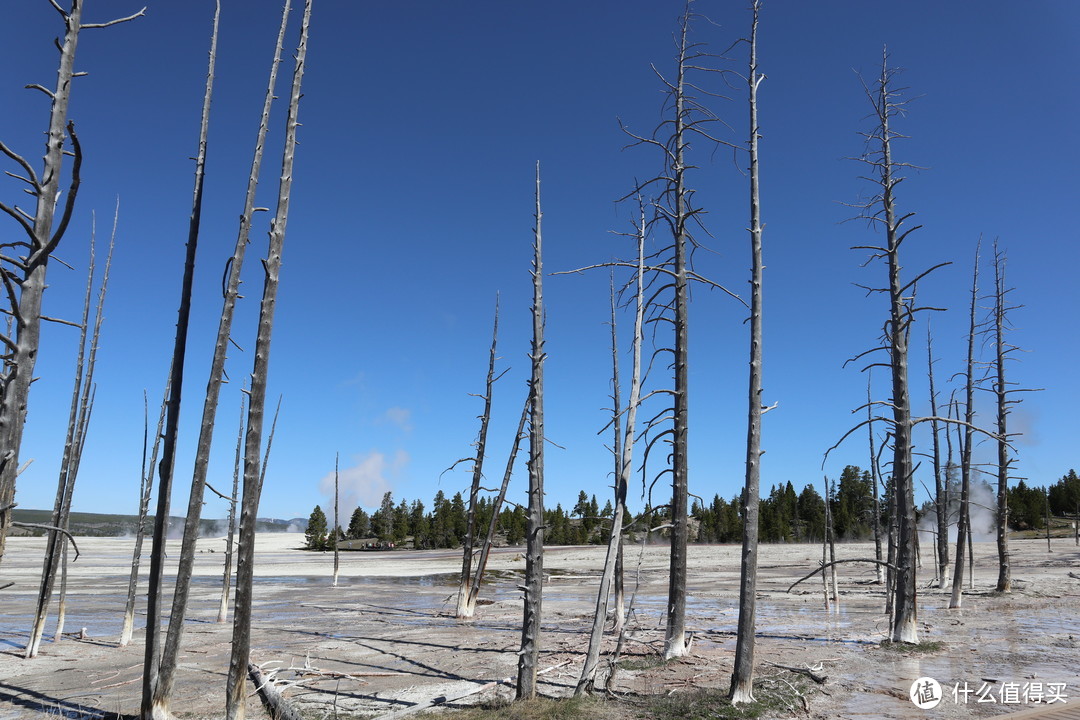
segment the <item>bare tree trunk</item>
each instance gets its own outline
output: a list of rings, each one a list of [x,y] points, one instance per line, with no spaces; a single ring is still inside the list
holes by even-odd
[[[622,454],[623,441],[622,420],[621,383],[619,369],[617,328],[616,321],[616,302],[614,284],[614,276],[613,271],[610,280],[611,310],[611,318],[613,406],[612,410],[613,440],[613,455],[615,463],[614,501],[617,511],[620,500],[619,480],[622,476],[623,459]],[[624,579],[624,558],[623,545],[621,538],[616,549],[613,583],[614,589],[613,607],[614,620],[613,631],[620,634],[624,625],[625,600]],[[613,512],[611,531],[622,533],[622,519],[616,525]],[[621,516],[625,518],[625,507]]]
[[[526,527],[527,539],[523,620],[518,665],[516,697],[519,700],[535,698],[537,690],[537,677],[542,609],[544,529],[544,365],[546,358],[544,332],[543,278],[540,188],[540,170],[537,162],[535,200],[534,255],[532,272],[533,286],[532,320],[533,336],[530,355],[532,366],[530,385],[530,438],[528,508]]]
[[[1045,504],[1046,539],[1048,553],[1052,552],[1051,545],[1051,535],[1050,528],[1051,518],[1049,502],[1049,494],[1047,491],[1044,496]]]
[[[74,381],[67,429],[51,523],[54,527],[63,528],[65,499],[68,495],[68,484],[72,479],[69,471],[73,461],[73,453],[77,443],[78,423],[85,365],[86,340],[89,330],[89,319],[95,264],[94,242],[93,237],[90,244],[90,254],[82,317],[81,321]],[[60,564],[61,545],[66,546],[66,538],[62,538],[57,530],[49,531],[39,590],[35,615],[24,654],[25,659],[37,657],[43,636],[54,585],[57,569]],[[63,573],[66,580],[66,566]]]
[[[947,489],[941,466],[940,451],[939,422],[935,419],[931,419],[933,466],[935,483],[936,535],[936,554],[937,558],[936,569],[940,588],[945,588],[947,584],[946,580],[949,563],[947,510]],[[928,373],[930,400],[930,416],[937,419],[938,414],[937,395],[935,389],[933,368],[934,360],[932,350],[932,334],[928,320],[927,330]]]
[[[218,623],[224,623],[227,619],[233,560],[235,548],[234,544],[236,528],[238,494],[243,442],[244,420],[244,395],[241,395],[239,427],[235,452],[233,480],[228,523],[222,591],[217,620]]]
[[[887,542],[887,561],[890,566],[887,570],[886,605],[885,612],[889,615],[891,628],[895,610],[895,590],[897,582],[897,574],[895,566],[897,556],[896,509],[896,500],[895,491],[889,493],[887,511],[889,519]]]
[[[156,465],[161,442],[169,394],[168,378],[160,407],[159,419],[156,428],[151,454],[148,463],[146,458],[147,442],[146,432],[148,428],[144,425],[143,459],[140,494],[139,516],[135,539],[124,620],[121,634],[118,645],[122,647],[129,645],[133,632],[137,584],[147,517],[153,486],[154,469]],[[144,418],[147,412],[146,406],[146,394],[144,390]],[[146,426],[149,418],[145,418]]]
[[[637,246],[637,267],[635,273],[635,314],[632,344],[632,370],[629,402],[626,411],[627,415],[622,437],[617,439],[616,446],[621,455],[616,464],[618,472],[615,483],[615,504],[605,564],[602,573],[586,657],[575,691],[576,695],[593,689],[607,612],[610,589],[622,548],[622,529],[624,521],[629,480],[632,473],[637,411],[641,401],[641,361],[645,305],[644,290],[646,221],[642,212],[636,234]],[[617,421],[619,414],[618,363],[613,294],[612,299],[612,336],[615,413]],[[616,605],[616,626],[621,632],[622,622],[622,608]]]
[[[271,227],[268,255],[263,264],[265,276],[251,384],[245,447],[244,482],[237,561],[237,574],[232,647],[226,694],[226,720],[242,720],[245,715],[245,683],[250,651],[250,633],[255,527],[262,484],[259,462],[270,348],[280,268],[288,215],[298,124],[298,111],[306,57],[312,1],[306,0],[292,83],[276,215]]]
[[[180,305],[174,346],[170,396],[161,463],[157,510],[152,547],[147,612],[147,624],[141,709],[142,720],[156,720],[170,717],[168,701],[179,650],[180,628],[172,629],[174,623],[182,623],[183,604],[180,608],[181,618],[171,617],[169,634],[164,649],[159,649],[164,555],[169,506],[175,469],[175,457],[183,383],[194,271],[201,218],[210,106],[213,84],[220,9],[220,3],[216,2],[206,84],[203,100],[191,215],[190,217]],[[193,532],[197,533],[200,505],[196,511]]]
[[[492,514],[486,536],[480,552],[476,570],[473,574],[470,589],[470,604],[475,607],[483,577],[493,544],[499,516],[503,505],[517,455],[530,409],[530,401],[528,396],[524,404],[499,491],[492,505]]]
[[[490,423],[493,386],[496,379],[495,374],[499,310],[499,303],[497,295],[493,326],[492,341],[489,352],[489,366],[485,384],[484,409],[481,418],[481,424],[476,443],[476,454],[473,460],[473,470],[470,488],[466,535],[463,544],[463,559],[456,608],[456,617],[463,619],[471,618],[475,611],[475,599],[471,593],[471,579],[475,537],[477,533],[476,522],[476,508],[482,477],[482,469],[486,451],[486,443],[488,428]]]
[[[757,31],[761,2],[754,0],[750,44],[750,64],[748,76],[750,120],[749,158],[750,164],[750,240],[752,257],[748,409],[745,486],[746,506],[743,527],[739,615],[735,656],[729,696],[732,704],[753,702],[753,677],[756,622],[756,577],[757,573],[760,490],[761,425],[764,408],[762,401],[762,339],[763,290],[762,229],[760,213],[758,150],[759,131],[757,98],[758,88],[764,76],[759,74],[757,64]]]
[[[339,572],[339,535],[340,531],[339,508],[339,457],[337,453],[335,454],[334,511],[333,542],[333,573],[332,586],[337,588]]]
[[[94,240],[92,236],[87,281],[70,409],[52,522],[53,526],[67,530],[75,482],[77,477],[93,404],[93,380],[103,314],[104,301],[107,290],[118,217],[118,210],[114,220],[107,258],[94,316],[93,330],[90,332],[90,308],[95,267]],[[66,596],[67,559],[66,540],[56,531],[50,531],[42,573],[36,613],[25,652],[25,658],[34,658],[39,651],[58,565],[62,568],[63,578],[58,608],[58,627],[56,638],[62,633]],[[86,348],[88,335],[90,341],[88,357]]]
[[[664,659],[679,657],[687,653],[685,631],[688,527],[687,519],[688,499],[688,269],[687,247],[689,234],[688,224],[690,217],[685,174],[686,166],[685,153],[688,142],[686,136],[685,76],[688,60],[688,32],[690,21],[689,1],[681,23],[678,70],[674,93],[673,143],[672,156],[674,216],[672,220],[675,257],[673,282],[675,291],[674,310],[674,433],[672,453],[672,485],[669,583]]]
[[[829,517],[827,532],[829,551],[829,571],[832,587],[832,596],[836,610],[839,611],[839,602],[838,581],[836,565],[835,540],[835,522],[830,509],[828,517]],[[832,491],[833,498],[835,496],[835,487]]]
[[[969,328],[967,354],[965,370],[965,425],[963,429],[963,437],[959,444],[961,455],[961,492],[958,522],[956,557],[951,598],[948,608],[960,608],[962,603],[963,575],[965,560],[965,552],[968,551],[970,539],[970,499],[971,457],[973,438],[974,404],[974,353],[976,329],[976,312],[978,300],[978,283],[981,243],[981,239],[976,249],[973,269],[969,318]]]
[[[875,445],[873,422],[873,407],[871,391],[871,380],[870,371],[867,371],[867,423],[870,455],[869,456],[873,493],[873,528],[875,548],[875,559],[880,563],[882,559],[882,537],[880,499],[880,476]],[[885,581],[884,574],[885,568],[880,564],[875,564],[877,583],[881,584]]]
[[[205,396],[183,537],[181,547],[171,614],[154,701],[166,713],[175,678],[176,662],[182,640],[211,449],[221,386],[225,376],[226,353],[229,345],[236,301],[239,297],[240,275],[249,238],[256,190],[278,70],[290,3],[286,2],[283,12],[262,113],[237,239],[233,254],[226,267],[227,281],[223,291],[223,304]],[[220,1],[216,5],[206,94],[204,102],[204,125],[202,146],[205,146],[205,126],[207,122],[217,42],[217,32]]]
[[[134,19],[143,13],[105,23],[82,23],[82,0],[71,0],[70,10],[64,11],[56,2],[52,4],[64,18],[65,32],[62,40],[55,41],[60,53],[55,91],[36,84],[27,87],[44,92],[51,100],[50,118],[41,175],[20,155],[0,142],[0,152],[18,164],[26,176],[14,175],[29,185],[27,192],[35,198],[36,208],[32,218],[28,218],[16,208],[0,203],[0,210],[14,219],[26,234],[25,257],[16,262],[3,257],[0,276],[14,323],[14,333],[0,334],[0,341],[7,348],[0,376],[0,562],[4,554],[8,530],[11,524],[19,457],[30,389],[39,348],[42,300],[45,289],[48,260],[63,238],[71,218],[80,183],[82,152],[72,123],[67,118],[80,30],[100,28]],[[74,158],[64,205],[58,223],[55,214],[61,193],[63,157],[69,153]],[[71,139],[72,151],[64,150],[66,138]]]
[[[826,480],[826,493],[825,528],[822,540],[822,556],[821,563],[822,571],[823,593],[824,608],[827,613],[830,609],[830,597],[828,583],[828,574],[826,570],[828,566],[827,557],[829,516],[828,505],[828,484]]]
[[[916,546],[917,524],[915,515],[912,452],[912,430],[915,423],[912,417],[908,378],[908,345],[910,328],[915,310],[909,301],[913,286],[926,272],[906,284],[901,279],[902,266],[900,248],[903,242],[918,226],[906,229],[902,227],[912,214],[899,215],[896,208],[895,187],[903,178],[897,174],[907,164],[894,161],[892,142],[900,135],[891,128],[891,120],[903,111],[903,102],[898,99],[899,92],[892,87],[893,71],[887,67],[887,53],[883,53],[881,74],[873,90],[865,88],[874,108],[876,126],[872,132],[866,134],[867,142],[875,148],[861,159],[872,168],[877,195],[863,207],[864,216],[881,225],[885,232],[885,245],[867,247],[874,252],[873,258],[883,259],[887,265],[889,283],[881,289],[889,297],[890,313],[885,328],[885,348],[889,354],[892,380],[890,404],[892,410],[891,427],[893,446],[892,477],[898,526],[894,617],[890,635],[894,642],[917,643],[918,639],[916,619]]]
[[[993,340],[995,352],[994,368],[996,376],[993,386],[997,415],[997,517],[996,528],[999,568],[996,590],[1000,592],[1011,592],[1011,565],[1008,538],[1008,489],[1009,471],[1012,464],[1009,454],[1008,415],[1011,402],[1008,398],[1009,391],[1005,376],[1005,362],[1009,349],[1005,342],[1006,311],[1005,260],[995,241],[994,246],[995,303],[992,311],[993,323]]]

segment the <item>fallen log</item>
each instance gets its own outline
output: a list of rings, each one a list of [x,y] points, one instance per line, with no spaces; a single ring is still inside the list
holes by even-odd
[[[816,683],[822,685],[826,683],[828,677],[817,674],[808,668],[804,668],[782,665],[770,662],[769,664],[777,668],[789,671],[794,673],[806,675]]]
[[[823,564],[807,575],[794,582],[787,590],[788,593],[797,585],[828,568],[842,563],[851,562],[862,562],[871,563],[886,567],[898,571],[896,566],[887,562],[869,558],[853,558],[837,560]]]
[[[302,720],[301,716],[264,675],[258,666],[249,661],[248,666],[248,674],[255,686],[262,702],[273,720]]]

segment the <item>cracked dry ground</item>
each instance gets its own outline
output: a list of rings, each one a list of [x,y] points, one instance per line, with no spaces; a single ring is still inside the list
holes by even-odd
[[[840,603],[825,612],[820,578],[787,588],[817,565],[821,548],[802,545],[762,546],[758,598],[757,673],[766,687],[795,687],[803,694],[772,711],[777,716],[828,718],[987,717],[1025,708],[998,702],[954,702],[951,691],[956,684],[1065,683],[1068,701],[1080,703],[1080,621],[1076,612],[1080,581],[1068,574],[1080,565],[1080,551],[1071,540],[1054,540],[1054,552],[1047,553],[1045,541],[1014,541],[1013,574],[1018,590],[1004,597],[991,592],[996,576],[994,544],[976,543],[976,579],[962,610],[946,610],[947,598],[933,586],[920,589],[920,638],[942,645],[918,654],[879,646],[887,630],[882,591],[868,565],[840,565]],[[519,586],[525,563],[515,548],[495,552],[475,620],[464,622],[451,617],[460,555],[451,551],[343,553],[339,587],[331,587],[332,555],[301,552],[302,536],[265,534],[258,539],[252,657],[284,686],[284,694],[309,717],[369,717],[471,692],[461,704],[509,696],[516,666],[521,614]],[[70,575],[66,629],[86,636],[44,643],[38,659],[22,660],[39,571],[43,539],[11,538],[4,560],[3,577],[17,584],[2,592],[4,612],[0,618],[0,717],[108,717],[132,715],[138,711],[143,648],[141,628],[130,646],[117,648],[132,540],[85,538]],[[659,663],[666,595],[667,547],[650,545],[640,556],[637,547],[628,552],[627,594],[636,589],[621,666],[611,688],[620,696],[661,695],[693,688],[728,686],[735,641],[739,549],[734,546],[692,546],[687,626],[695,633],[690,655],[676,662]],[[546,555],[541,693],[559,696],[571,693],[583,658],[603,547],[550,548]],[[202,539],[172,709],[181,718],[220,717],[223,705],[232,625],[215,623],[223,557],[221,539]],[[925,675],[939,680],[947,697],[932,711],[918,710],[907,697],[912,681]],[[873,556],[871,545],[838,545],[838,559]],[[821,686],[778,666],[812,668],[829,679]],[[266,717],[256,697],[249,698],[248,717]],[[179,548],[170,543],[173,564]]]

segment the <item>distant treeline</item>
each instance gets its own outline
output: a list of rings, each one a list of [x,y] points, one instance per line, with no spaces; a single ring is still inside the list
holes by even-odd
[[[429,512],[420,500],[396,502],[391,492],[385,493],[380,508],[370,514],[358,507],[338,536],[343,540],[365,540],[398,547],[410,546],[421,549],[460,547],[467,532],[467,506],[460,492],[448,499],[440,489]],[[826,511],[823,488],[808,484],[797,494],[792,482],[774,486],[761,501],[759,527],[761,543],[820,542],[824,538]],[[872,475],[851,464],[828,486],[830,509],[836,537],[842,541],[859,541],[873,538],[874,498]],[[1009,489],[1010,527],[1015,530],[1044,527],[1048,495],[1050,514],[1070,517],[1080,511],[1080,477],[1073,470],[1048,489],[1028,486],[1022,481]],[[596,497],[580,492],[576,504],[568,511],[559,504],[545,512],[545,544],[574,545],[607,543],[613,507],[609,499],[601,508]],[[691,540],[700,543],[733,543],[741,541],[743,500],[740,495],[727,500],[715,495],[709,505],[695,499],[691,511]],[[524,543],[525,511],[516,505],[501,510],[497,526],[499,544],[518,545]],[[317,505],[309,517],[306,535],[308,548],[325,549],[331,545],[327,514]],[[649,528],[663,527],[670,519],[666,507],[647,508],[627,530],[627,541],[634,542]],[[959,504],[959,468],[951,463],[944,468],[951,519]],[[477,503],[477,533],[482,536],[489,524],[493,509],[491,499],[482,496]],[[879,489],[878,513],[882,529],[889,526],[888,500],[892,482],[887,479]],[[977,492],[990,499],[996,493],[984,480],[976,480]],[[919,516],[935,512],[929,501],[919,508]],[[665,529],[653,534],[658,538],[666,537]]]
[[[138,515],[132,515],[71,512],[68,530],[75,536],[108,537],[134,536],[138,527]],[[13,521],[30,524],[45,525],[51,524],[52,512],[45,510],[22,509],[16,508],[13,512]],[[257,519],[256,530],[260,532],[283,532],[288,530],[291,525],[297,524],[295,520]],[[207,537],[224,534],[226,530],[226,520],[200,519],[200,536]],[[44,535],[46,531],[39,528],[24,528],[13,527],[12,535],[28,535],[37,536]],[[179,530],[183,527],[185,518],[178,516],[169,516],[169,527]],[[148,534],[152,531],[154,516],[150,514],[146,520],[145,529]]]

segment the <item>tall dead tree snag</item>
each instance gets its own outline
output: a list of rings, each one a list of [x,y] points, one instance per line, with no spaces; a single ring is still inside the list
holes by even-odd
[[[168,384],[166,381],[150,456],[147,460],[149,420],[146,394],[144,390],[144,433],[142,467],[141,471],[139,512],[129,580],[124,618],[118,645],[124,647],[130,643],[133,633],[138,579],[143,543],[146,532],[146,522],[153,488],[154,470],[156,466],[166,414],[169,392]]]
[[[760,212],[758,145],[759,136],[758,113],[758,88],[764,76],[759,73],[757,62],[757,33],[761,0],[754,0],[750,42],[750,60],[747,78],[749,97],[749,156],[751,276],[751,295],[747,437],[745,473],[745,505],[743,525],[739,616],[735,657],[730,690],[730,699],[733,704],[752,701],[756,605],[756,579],[758,555],[758,531],[760,491],[761,422],[765,407],[762,403],[762,295],[763,289],[762,228]]]
[[[263,476],[260,471],[259,452],[261,447],[271,341],[282,253],[285,238],[297,138],[299,103],[307,53],[312,0],[306,0],[292,82],[276,214],[270,228],[268,254],[263,263],[265,275],[252,373],[245,445],[243,496],[240,525],[232,648],[226,694],[226,716],[228,720],[241,720],[245,715],[245,685],[249,658],[255,528]]]
[[[90,307],[95,271],[94,242],[92,238],[86,291],[69,417],[52,520],[53,527],[67,530],[74,488],[89,426],[93,403],[93,379],[103,317],[104,300],[106,295],[118,220],[118,210],[114,220],[108,255],[99,291],[92,332],[90,328]],[[63,572],[66,572],[66,556],[63,551],[67,541],[61,537],[61,530],[49,530],[35,617],[25,651],[25,658],[35,657],[40,647],[54,586],[56,574],[63,554]],[[63,617],[63,596],[62,592],[58,617]],[[58,620],[57,638],[62,634],[62,620]]]
[[[339,456],[336,452],[335,457],[334,492],[334,520],[332,533],[333,565],[332,586],[337,588],[340,566],[339,539],[341,534],[339,508]]]
[[[867,421],[869,452],[869,461],[872,483],[873,500],[872,504],[873,520],[872,524],[875,547],[875,559],[880,563],[882,559],[882,538],[880,498],[880,478],[878,458],[875,448],[875,440],[873,424],[872,378],[869,369],[867,375]],[[884,569],[881,564],[875,564],[876,582],[881,585],[884,581]]]
[[[892,141],[900,136],[889,124],[901,111],[903,105],[891,84],[896,72],[888,68],[885,57],[875,93],[871,95],[878,125],[867,140],[880,146],[866,160],[873,169],[880,192],[871,216],[884,226],[886,245],[874,249],[876,256],[886,260],[888,272],[889,319],[886,326],[886,339],[892,378],[892,430],[894,447],[892,473],[898,520],[897,565],[898,569],[894,594],[894,616],[891,635],[894,642],[918,642],[916,619],[916,596],[915,537],[917,530],[915,515],[912,456],[912,429],[911,404],[908,386],[908,341],[913,309],[906,300],[913,284],[901,281],[900,249],[904,240],[917,226],[904,230],[901,225],[912,215],[897,215],[895,188],[902,179],[896,172],[906,164],[895,162],[892,153]]]
[[[632,343],[632,365],[629,400],[625,412],[625,424],[621,423],[617,336],[615,328],[615,298],[612,290],[612,331],[614,423],[616,434],[614,449],[616,456],[615,500],[605,564],[602,573],[585,662],[577,683],[575,694],[593,690],[604,627],[608,613],[608,601],[612,582],[616,581],[615,624],[617,631],[622,630],[622,614],[621,579],[622,531],[625,520],[628,488],[633,469],[633,453],[638,409],[641,403],[642,371],[641,357],[644,333],[645,242],[647,226],[643,211],[636,227],[637,261],[633,279],[634,289],[634,321]]]
[[[882,422],[888,426],[892,442],[892,496],[889,501],[895,511],[897,533],[895,582],[892,591],[891,639],[895,642],[918,642],[916,619],[916,588],[917,528],[915,510],[912,453],[912,430],[918,423],[938,418],[912,416],[908,377],[908,354],[910,330],[918,310],[926,309],[914,306],[914,289],[919,280],[946,263],[937,264],[906,282],[901,279],[901,247],[910,234],[922,226],[904,227],[914,213],[900,214],[897,207],[896,187],[904,179],[901,173],[912,165],[893,159],[893,142],[904,137],[891,125],[904,111],[903,91],[893,86],[898,71],[888,67],[888,55],[884,53],[879,77],[872,87],[863,86],[873,108],[874,128],[863,134],[868,150],[859,160],[869,168],[869,179],[874,183],[876,192],[869,201],[855,206],[861,211],[860,217],[884,232],[884,244],[854,247],[872,252],[870,260],[881,260],[887,268],[887,283],[883,286],[865,288],[869,294],[884,294],[888,299],[888,319],[885,324],[882,344],[856,356],[860,358],[875,352],[884,352],[888,359],[887,365],[891,373],[891,398],[887,401],[871,401],[867,406],[891,409],[890,416],[873,415],[845,434],[844,438],[864,425]]]
[[[626,496],[621,493],[620,480],[624,465],[622,453],[623,444],[622,423],[622,409],[619,364],[619,348],[616,318],[616,302],[614,284],[614,274],[612,273],[610,285],[611,299],[612,384],[613,448],[615,481],[613,485],[615,506],[614,512],[621,513],[619,524],[612,520],[612,532],[622,533],[622,523],[625,517],[625,506],[620,511],[619,504],[625,505]],[[614,617],[613,630],[620,634],[624,626],[625,600],[624,575],[624,548],[621,539],[618,543],[614,562],[613,589]],[[640,227],[645,228],[643,212]]]
[[[222,589],[217,622],[224,623],[227,619],[235,544],[239,482],[243,447],[244,423],[245,409],[244,396],[241,394],[240,412],[237,439],[234,457],[233,479],[229,510]]]
[[[660,174],[638,185],[633,194],[642,195],[653,184],[658,186],[655,222],[663,222],[671,232],[671,243],[650,256],[648,270],[659,285],[649,301],[649,321],[671,322],[673,343],[658,350],[672,355],[673,389],[654,392],[669,395],[673,403],[645,423],[643,463],[647,464],[654,446],[661,441],[670,447],[669,465],[656,476],[671,474],[669,581],[664,657],[668,659],[684,655],[688,649],[686,635],[686,599],[689,483],[688,478],[688,342],[689,282],[693,280],[724,289],[692,271],[690,253],[697,246],[691,227],[702,211],[693,204],[694,191],[689,185],[688,171],[695,167],[687,163],[692,137],[729,146],[708,133],[706,126],[719,120],[693,93],[704,92],[692,82],[691,72],[716,71],[704,66],[713,56],[704,51],[704,43],[691,41],[689,36],[694,16],[691,0],[687,0],[676,37],[676,69],[674,79],[669,79],[653,68],[664,85],[667,97],[663,118],[650,136],[637,135],[624,128],[636,145],[646,145],[661,151],[664,167]],[[671,291],[670,299],[657,297]]]
[[[994,303],[992,311],[992,332],[994,355],[992,390],[995,398],[997,439],[997,492],[996,537],[999,561],[999,572],[996,588],[998,592],[1011,592],[1011,565],[1008,538],[1008,482],[1010,464],[1008,437],[1009,391],[1006,383],[1005,360],[1014,347],[1005,345],[1006,312],[1005,259],[995,240],[993,261],[994,275]]]
[[[185,261],[169,385],[170,394],[159,475],[158,497],[152,545],[147,608],[147,621],[141,706],[143,720],[169,717],[167,702],[161,700],[168,695],[168,680],[163,694],[160,685],[159,670],[163,664],[167,670],[175,664],[176,650],[161,649],[160,632],[164,555],[176,450],[195,265],[200,228],[210,112],[216,56],[220,3],[216,3],[210,46],[207,76],[202,107],[191,214],[189,221]]]
[[[486,451],[487,435],[490,422],[493,386],[497,378],[495,374],[499,311],[498,296],[496,302],[491,345],[489,351],[489,363],[483,399],[484,405],[480,428],[475,445],[476,453],[472,460],[472,479],[470,487],[466,534],[463,544],[463,559],[456,608],[456,616],[461,619],[471,618],[475,611],[475,596],[471,594],[474,547],[477,533],[476,520],[476,510],[483,476],[482,469]]]
[[[531,366],[530,393],[528,506],[526,520],[526,563],[524,583],[523,620],[518,663],[516,695],[518,700],[536,697],[543,590],[544,504],[544,366],[546,359],[544,332],[545,320],[543,297],[543,278],[540,186],[540,166],[537,162],[535,186],[535,216],[532,277],[533,288]]]
[[[256,192],[274,92],[291,2],[285,2],[263,106],[238,234],[233,253],[227,263],[222,309],[205,396],[190,492],[180,553],[170,619],[153,703],[166,711],[175,678],[176,663],[183,634],[195,554],[221,386],[225,379],[225,367],[236,303],[239,297],[240,276],[250,235]],[[211,64],[216,47],[217,13],[215,15],[215,31],[211,52]]]
[[[663,472],[671,472],[672,498],[669,507],[671,520],[668,604],[664,656],[667,660],[687,653],[685,629],[688,526],[688,349],[689,279],[699,279],[690,268],[689,252],[693,240],[690,226],[698,212],[692,205],[693,190],[688,186],[687,154],[692,133],[712,139],[705,131],[704,124],[715,120],[690,93],[693,87],[687,72],[698,67],[695,63],[706,57],[701,44],[689,41],[692,0],[687,0],[676,40],[676,73],[673,81],[660,76],[668,96],[666,115],[650,137],[639,136],[625,130],[637,143],[650,145],[663,152],[664,172],[636,188],[639,195],[649,184],[661,185],[660,200],[654,204],[657,212],[670,229],[672,241],[670,246],[662,250],[656,266],[648,268],[663,278],[661,290],[670,289],[674,297],[662,305],[662,311],[671,310],[666,319],[673,325],[673,344],[664,350],[672,354],[673,383],[671,413],[663,412],[655,418],[671,418],[673,424],[647,440],[643,459],[647,463],[653,445],[662,439],[671,445],[670,467]],[[656,421],[650,421],[646,428],[647,435]]]
[[[686,73],[690,58],[687,36],[690,22],[689,2],[681,26],[677,78],[674,88],[674,111],[672,144],[668,147],[673,173],[671,192],[674,212],[671,218],[674,243],[674,379],[674,428],[672,462],[672,497],[670,511],[672,525],[669,570],[669,586],[664,653],[665,660],[681,656],[687,652],[685,633],[688,527],[688,344],[688,243],[690,211],[686,179],[687,121],[689,109],[686,105]]]
[[[468,605],[475,608],[481,584],[493,544],[499,518],[521,442],[524,438],[524,428],[529,416],[530,402],[527,396],[525,401],[508,458],[500,488],[492,504],[490,517],[486,536],[480,550],[475,570],[472,575],[469,591]]]
[[[19,457],[30,389],[39,348],[42,307],[48,261],[64,236],[72,216],[80,184],[82,150],[68,114],[73,79],[82,74],[75,71],[76,52],[81,30],[107,27],[132,20],[143,14],[142,10],[132,16],[102,23],[83,23],[83,0],[72,0],[66,11],[56,0],[51,3],[63,19],[65,30],[62,40],[55,40],[60,53],[55,89],[51,90],[37,83],[26,86],[47,95],[51,103],[45,151],[40,175],[22,155],[0,141],[0,152],[19,166],[19,170],[10,174],[27,185],[26,191],[36,202],[33,216],[17,206],[0,202],[0,210],[12,217],[25,233],[26,238],[0,243],[0,276],[13,329],[0,335],[3,365],[0,369],[0,562],[3,557],[8,531],[11,524]],[[72,157],[71,171],[67,178],[66,194],[61,190],[64,184],[63,161],[66,154]],[[57,212],[62,196],[65,200],[57,218]]]
[[[932,443],[932,455],[935,484],[935,495],[934,500],[936,519],[935,545],[936,549],[936,565],[939,587],[945,589],[949,562],[948,541],[948,489],[941,462],[940,435],[940,423],[937,418],[938,414],[937,396],[933,369],[934,361],[932,346],[932,335],[929,321],[927,327],[928,374],[930,402]]]
[[[969,326],[966,363],[964,375],[965,385],[965,424],[959,445],[961,457],[961,488],[957,527],[957,541],[949,609],[960,608],[962,603],[963,573],[968,542],[971,530],[969,521],[970,493],[972,465],[971,460],[973,442],[974,400],[974,392],[976,385],[974,376],[975,354],[975,341],[977,328],[976,313],[978,302],[978,285],[981,241],[976,246],[973,268],[969,314]]]
[[[995,241],[993,249],[994,288],[993,303],[987,329],[995,353],[991,366],[991,391],[994,397],[996,410],[997,490],[996,536],[999,561],[999,572],[996,588],[997,592],[1009,592],[1011,588],[1011,567],[1008,537],[1008,492],[1009,474],[1014,461],[1010,454],[1010,438],[1016,437],[1020,433],[1009,433],[1008,420],[1011,406],[1021,401],[1012,397],[1015,393],[1030,392],[1034,389],[1015,387],[1017,383],[1007,381],[1006,363],[1020,349],[1007,341],[1006,336],[1011,327],[1009,313],[1023,306],[1009,306],[1007,297],[1011,291],[1006,282],[1006,256]]]

